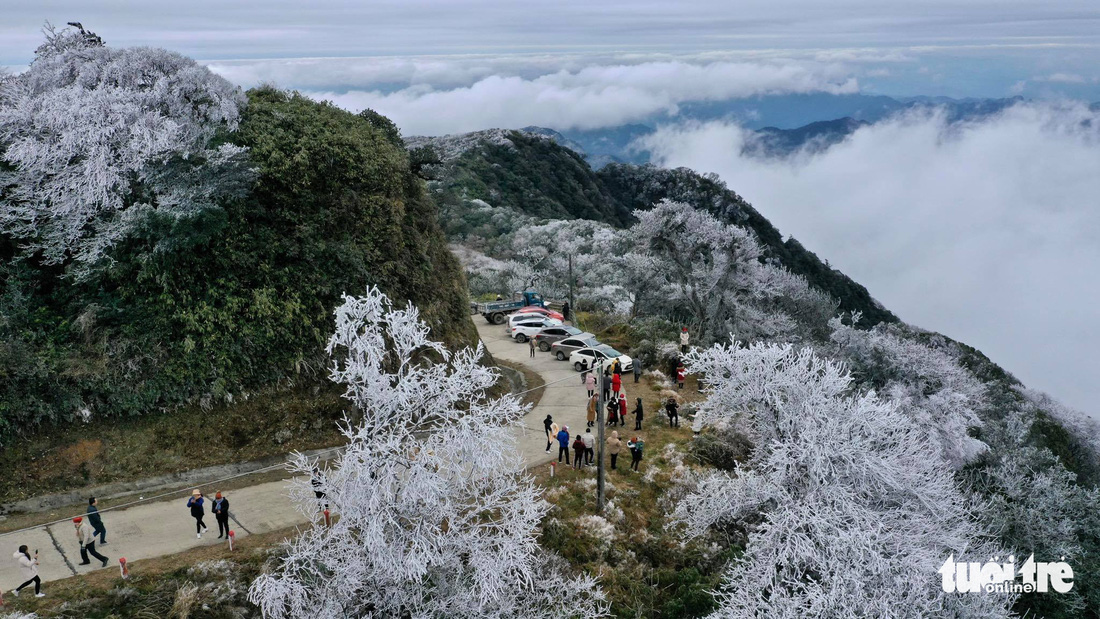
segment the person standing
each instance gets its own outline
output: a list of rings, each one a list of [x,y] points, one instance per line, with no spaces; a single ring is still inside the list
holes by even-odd
[[[627,410],[628,407],[627,402],[627,398],[625,392],[621,394],[618,404],[619,406],[619,426],[625,426],[626,422]]]
[[[584,379],[584,383],[586,387],[588,397],[592,397],[595,393],[596,387],[596,378],[593,372],[587,371]]]
[[[571,307],[569,301],[564,301],[562,308],[562,313],[564,321],[568,322],[570,319],[570,311]]]
[[[550,453],[552,443],[552,439],[556,433],[554,429],[555,424],[553,422],[552,416],[548,414],[544,420],[544,426],[547,440],[546,453]]]
[[[584,466],[585,446],[581,435],[577,434],[573,443],[574,457],[573,468],[578,469]]]
[[[627,445],[631,452],[632,458],[631,465],[631,469],[637,472],[643,455],[644,441],[636,435]]]
[[[601,385],[604,399],[606,400],[610,398],[611,382],[611,370],[609,366],[604,369]]]
[[[606,404],[607,417],[606,421],[607,425],[615,425],[617,421],[618,410],[617,397],[613,396]]]
[[[587,429],[582,439],[585,449],[585,465],[587,466],[592,464],[594,460],[594,454],[595,438],[590,429]]]
[[[215,498],[211,506],[211,513],[214,514],[218,527],[219,532],[218,539],[228,538],[229,534],[229,520],[230,516],[228,499],[223,497],[223,495],[220,491],[216,493]]]
[[[203,521],[204,513],[204,499],[200,490],[196,489],[192,492],[192,497],[187,500],[187,505],[190,509],[191,516],[196,520],[197,539],[201,539],[202,532],[208,528]]]
[[[613,374],[620,376],[620,381],[621,379],[622,367],[619,359],[615,358],[612,364],[612,370]]]
[[[686,370],[682,363],[677,366],[676,376],[678,387],[679,389],[683,389],[686,375]]]
[[[536,346],[535,341],[533,337],[528,337],[527,339],[529,346],[529,358],[535,358],[535,354]]]
[[[557,434],[557,439],[559,443],[558,463],[562,462],[563,453],[564,455],[566,465],[570,464],[569,455],[570,441],[569,430],[568,426],[563,426]]]
[[[590,428],[595,424],[597,416],[597,412],[598,398],[594,395],[588,399],[586,414],[587,427]]]
[[[615,395],[616,399],[621,388],[622,382],[621,378],[621,374],[617,373],[612,375],[611,384],[612,391]]]
[[[613,471],[617,469],[617,459],[622,447],[622,442],[617,431],[613,431],[610,438],[606,439],[607,449],[610,459],[610,467]]]
[[[642,372],[640,360],[635,359],[632,366],[632,370],[634,379],[634,383],[638,383]]]
[[[689,334],[686,326],[682,328],[680,335],[680,343],[681,353],[685,354],[688,352],[689,342]]]
[[[35,596],[40,598],[46,596],[41,591],[41,579],[38,573],[38,551],[36,550],[32,558],[29,552],[28,546],[22,544],[12,556],[19,564],[22,575],[26,581],[11,591],[17,598],[21,590],[33,584],[35,588]]]
[[[90,564],[89,555],[101,561],[101,567],[105,567],[110,559],[98,553],[95,548],[95,532],[90,523],[86,521],[81,517],[75,517],[73,521],[76,530],[77,538],[80,544],[80,551],[82,562],[78,565],[86,565]]]
[[[88,507],[86,513],[88,519],[95,532],[100,538],[100,545],[107,545],[105,538],[106,530],[98,510],[96,497],[90,497]]]
[[[669,420],[669,427],[679,428],[678,405],[674,397],[670,397],[666,404],[666,410]]]
[[[643,416],[644,415],[642,398],[638,397],[637,400],[637,404],[635,410],[633,411],[636,421],[635,426],[635,430],[638,431],[642,430],[642,426]]]

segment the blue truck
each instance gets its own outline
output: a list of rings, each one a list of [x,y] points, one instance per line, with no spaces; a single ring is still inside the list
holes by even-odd
[[[514,299],[510,301],[499,301],[476,304],[476,311],[484,317],[490,324],[503,325],[508,315],[524,307],[533,306],[543,308],[547,307],[546,303],[538,292],[530,291],[514,292]]]

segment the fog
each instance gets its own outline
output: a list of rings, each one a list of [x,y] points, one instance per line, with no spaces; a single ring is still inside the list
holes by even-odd
[[[645,143],[661,164],[717,173],[776,225],[869,289],[871,294],[906,321],[974,345],[1021,380],[1097,417],[1100,412],[1100,328],[1097,323],[1100,294],[1100,143],[1097,116],[1078,104],[1023,104],[982,122],[949,127],[936,115],[910,116],[860,129],[847,141],[817,155],[803,153],[787,160],[760,160],[740,155],[747,134],[737,126],[719,123],[664,127]]]

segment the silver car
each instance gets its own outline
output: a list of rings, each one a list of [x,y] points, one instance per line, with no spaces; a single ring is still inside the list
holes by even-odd
[[[541,351],[546,352],[550,351],[552,344],[567,338],[571,338],[586,339],[594,337],[592,333],[587,333],[575,327],[564,325],[552,325],[544,328],[536,334],[533,338]]]
[[[595,337],[590,334],[583,334],[589,337],[568,337],[551,344],[550,349],[553,355],[559,360],[563,361],[567,359],[574,351],[600,345],[600,343]]]

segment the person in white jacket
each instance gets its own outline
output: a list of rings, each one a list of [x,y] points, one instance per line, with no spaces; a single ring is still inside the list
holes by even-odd
[[[688,352],[689,342],[689,335],[687,327],[682,327],[680,335],[681,353],[685,354]]]
[[[12,557],[19,563],[22,574],[26,581],[11,592],[17,597],[20,591],[34,583],[36,597],[43,597],[46,595],[41,592],[41,580],[38,574],[38,551],[36,550],[33,557],[30,554],[26,545],[21,545]]]

